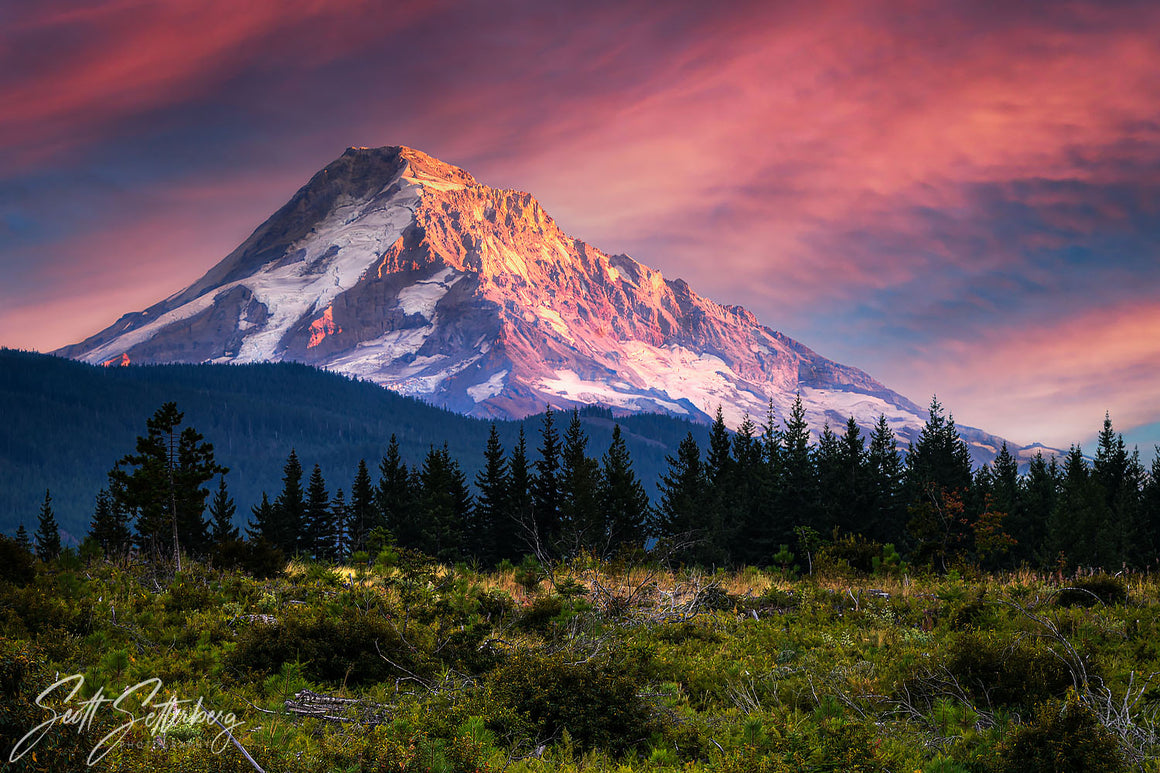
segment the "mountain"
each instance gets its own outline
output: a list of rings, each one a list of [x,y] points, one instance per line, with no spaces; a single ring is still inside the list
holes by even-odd
[[[84,535],[93,511],[95,494],[107,484],[106,474],[118,459],[134,450],[135,438],[145,433],[147,419],[166,401],[175,401],[185,414],[185,425],[195,427],[214,447],[217,460],[231,469],[225,480],[238,505],[238,522],[243,524],[264,490],[274,497],[281,487],[282,465],[293,447],[307,471],[319,463],[331,493],[340,486],[349,492],[359,459],[366,459],[373,478],[393,434],[408,466],[421,465],[431,445],[447,444],[451,456],[460,462],[470,481],[482,464],[490,422],[463,416],[350,378],[291,363],[228,365],[165,365],[103,369],[47,355],[0,349],[0,402],[13,407],[0,425],[0,533],[11,534],[22,521],[32,533],[46,489],[50,489],[58,522],[71,541]],[[690,430],[703,447],[707,445],[707,427],[669,416],[637,415],[618,418],[636,471],[654,496],[654,483],[666,469],[666,459]],[[606,411],[589,410],[580,414],[592,456],[599,457],[610,446],[613,422]],[[496,421],[502,444],[510,451],[522,425],[533,459],[540,442],[541,414],[519,421]],[[557,426],[562,428],[569,419],[558,415]]]
[[[362,379],[475,418],[519,418],[552,407],[599,404],[623,413],[659,412],[705,421],[721,406],[730,425],[736,427],[746,414],[762,419],[770,402],[781,419],[800,393],[812,428],[842,425],[850,415],[867,428],[883,413],[903,441],[915,438],[927,415],[924,409],[855,368],[835,363],[760,323],[748,310],[703,299],[682,279],[671,279],[625,255],[610,255],[565,234],[530,194],[482,186],[470,173],[407,147],[351,148],[315,176],[235,250],[190,287],[142,311],[125,315],[110,327],[56,353],[91,364],[300,362]],[[962,428],[979,462],[990,459],[1002,441],[981,431]]]

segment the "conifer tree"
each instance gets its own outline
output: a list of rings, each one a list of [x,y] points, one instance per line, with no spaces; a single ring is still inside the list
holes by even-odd
[[[732,557],[735,561],[751,563],[762,563],[767,555],[771,555],[777,550],[772,541],[777,536],[770,533],[771,522],[767,505],[768,488],[766,478],[767,468],[765,464],[761,442],[756,435],[757,427],[749,416],[745,415],[732,439],[732,464],[730,488],[731,517],[726,520],[732,527],[727,534],[721,535],[726,542],[735,546]],[[738,534],[744,535],[745,540],[737,540],[733,537]]]
[[[947,561],[951,554],[963,555],[970,550],[974,517],[978,513],[969,511],[972,484],[974,477],[969,449],[958,433],[953,417],[943,415],[942,407],[935,396],[930,403],[928,419],[916,442],[910,445],[906,460],[906,481],[911,508],[911,518],[907,526],[908,533],[915,540],[917,553],[927,558],[937,557],[943,570],[948,567]]]
[[[1048,526],[1049,559],[1053,559],[1062,552],[1072,566],[1103,566],[1112,556],[1115,550],[1107,523],[1109,512],[1104,501],[1103,492],[1087,464],[1079,445],[1073,445],[1065,459],[1062,470],[1060,492]]]
[[[561,536],[560,451],[560,440],[554,424],[554,413],[549,405],[545,412],[541,428],[541,444],[539,450],[539,458],[535,463],[535,476],[532,482],[534,508],[533,513],[533,527],[534,537],[541,551],[554,554]]]
[[[102,489],[97,496],[93,515],[90,524],[89,534],[98,544],[106,556],[115,557],[127,554],[132,545],[132,534],[120,505],[107,489]]]
[[[578,411],[574,409],[569,425],[565,433],[561,455],[560,480],[560,500],[563,553],[573,556],[582,546],[592,550],[603,549],[603,519],[599,500],[600,472],[598,462],[587,455],[588,438],[580,421]]]
[[[862,531],[866,535],[885,544],[902,545],[906,523],[905,500],[903,489],[903,463],[895,437],[886,420],[884,414],[880,414],[871,438],[867,456],[868,494],[868,526]]]
[[[269,500],[267,493],[263,491],[260,504],[251,507],[251,519],[246,528],[248,539],[254,542],[261,540],[268,542],[272,546],[277,546],[277,540],[281,540],[280,529],[276,511],[274,506]]]
[[[219,476],[219,485],[209,506],[209,513],[211,525],[211,531],[210,538],[214,544],[220,546],[230,542],[237,542],[240,538],[240,530],[232,523],[237,509],[233,498],[229,495],[224,476]]]
[[[415,521],[415,495],[411,483],[411,477],[406,464],[403,462],[396,437],[392,433],[387,451],[379,466],[379,481],[375,493],[375,501],[378,517],[378,523],[388,529],[400,545],[414,545],[418,537],[418,526]]]
[[[818,520],[815,528],[824,534],[830,534],[838,525],[841,505],[839,501],[843,475],[839,441],[827,421],[823,426],[815,456],[818,486]]]
[[[484,467],[477,473],[476,483],[479,493],[475,509],[476,541],[478,558],[486,565],[494,565],[500,558],[502,540],[512,538],[507,526],[510,496],[507,464],[494,421],[491,425],[484,455]]]
[[[704,500],[705,509],[704,518],[709,530],[707,544],[703,545],[701,554],[715,561],[725,562],[731,559],[738,546],[734,538],[740,527],[735,516],[735,500],[733,488],[734,472],[734,461],[732,455],[732,441],[724,419],[723,408],[718,404],[711,430],[703,468],[706,488]]]
[[[790,543],[794,527],[801,526],[819,529],[820,525],[817,471],[803,404],[799,393],[795,399],[781,434],[782,456],[782,480],[780,512],[785,519],[781,525],[779,542]]]
[[[38,518],[38,528],[35,535],[35,555],[42,561],[48,562],[56,559],[60,554],[62,548],[58,524],[55,519],[50,492],[46,489],[44,501],[41,506]]]
[[[605,520],[604,537],[609,552],[614,553],[624,548],[643,548],[645,520],[649,509],[649,500],[644,488],[635,475],[629,453],[618,423],[614,426],[610,448],[603,458],[600,497]]]
[[[1126,561],[1136,563],[1140,556],[1138,548],[1143,537],[1144,527],[1141,522],[1140,503],[1140,492],[1144,479],[1144,471],[1137,455],[1129,456],[1123,436],[1115,432],[1109,414],[1106,413],[1102,429],[1098,436],[1096,456],[1092,468],[1093,481],[1102,491],[1106,512],[1106,527],[1109,532],[1103,539],[1109,546],[1114,544],[1111,554],[1103,557],[1105,567],[1111,569]]]
[[[1057,553],[1051,553],[1052,546],[1047,543],[1049,525],[1052,521],[1060,491],[1061,474],[1054,456],[1049,461],[1044,458],[1042,452],[1037,452],[1030,462],[1028,472],[1020,484],[1018,514],[1011,532],[1017,541],[1013,549],[1013,561],[1026,561],[1034,565],[1048,565],[1055,560]]]
[[[691,543],[689,547],[678,552],[675,557],[685,560],[695,561],[704,552],[708,535],[707,525],[704,521],[705,478],[698,445],[691,432],[680,442],[676,457],[670,455],[666,457],[668,469],[659,482],[660,498],[650,530],[652,536],[672,540],[676,543]]]
[[[419,548],[441,561],[455,561],[462,558],[467,547],[466,537],[471,516],[472,499],[467,484],[466,478],[457,462],[449,454],[448,448],[445,444],[441,449],[431,447],[420,472],[421,492],[420,500],[423,517],[423,538]]]
[[[283,468],[282,487],[281,492],[273,504],[274,522],[272,532],[265,535],[275,546],[288,556],[298,554],[303,533],[306,505],[302,482],[303,471],[295,450],[292,449]]]
[[[30,554],[32,554],[34,550],[31,539],[23,523],[23,521],[18,527],[16,532],[14,538],[18,546]]]
[[[229,470],[215,462],[212,444],[205,442],[203,436],[191,427],[180,428],[184,416],[172,401],[161,406],[147,422],[147,434],[136,439],[136,453],[124,456],[109,474],[111,484],[110,491],[117,505],[136,520],[136,543],[149,556],[161,557],[172,554],[180,567],[180,550],[196,555],[203,554],[209,545],[208,526],[204,518],[208,489],[203,486],[216,475],[225,474]]]
[[[512,451],[508,462],[509,484],[509,509],[508,518],[503,523],[514,539],[508,540],[497,540],[498,556],[499,560],[508,559],[514,561],[529,550],[535,552],[533,476],[529,465],[525,432],[522,425],[519,429],[517,442]]]
[[[332,518],[330,508],[330,499],[320,466],[315,463],[307,486],[305,512],[305,526],[300,546],[303,552],[316,558],[323,560],[333,552]]]
[[[367,537],[376,520],[375,491],[365,460],[360,459],[350,492],[349,515],[351,547],[353,551],[367,550]]]

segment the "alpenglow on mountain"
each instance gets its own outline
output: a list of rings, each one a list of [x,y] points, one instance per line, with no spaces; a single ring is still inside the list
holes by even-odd
[[[671,279],[625,255],[609,255],[564,233],[530,194],[482,186],[470,173],[407,147],[351,148],[315,176],[235,250],[190,287],[140,312],[127,314],[104,331],[56,353],[95,364],[297,361],[367,380],[467,415],[514,418],[556,407],[598,403],[626,412],[662,412],[706,420],[722,405],[728,423],[736,427],[746,413],[761,422],[771,399],[777,416],[784,417],[799,392],[814,430],[828,422],[837,429],[851,415],[868,428],[882,413],[903,440],[914,437],[926,416],[921,408],[859,370],[835,363],[762,324],[747,310],[701,298],[682,279]],[[999,440],[984,433],[965,431],[979,458],[992,456]]]

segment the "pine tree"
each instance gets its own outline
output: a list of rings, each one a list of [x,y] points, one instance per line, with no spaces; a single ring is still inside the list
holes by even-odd
[[[501,539],[497,541],[498,559],[516,560],[528,550],[535,552],[533,478],[528,460],[526,438],[522,425],[519,429],[517,443],[513,449],[508,462],[509,482],[509,513],[504,525],[513,538],[509,541]]]
[[[709,442],[703,467],[706,487],[704,501],[705,508],[704,517],[708,531],[708,540],[699,553],[711,562],[725,562],[731,560],[737,551],[743,552],[748,548],[735,539],[740,527],[735,516],[735,501],[733,483],[735,477],[731,438],[724,419],[723,409],[719,404],[710,431]]]
[[[414,516],[416,508],[415,495],[411,485],[410,473],[401,456],[396,436],[392,433],[387,452],[379,466],[379,482],[375,492],[375,503],[377,511],[378,523],[388,529],[399,545],[408,546],[414,545],[418,538],[418,527]]]
[[[766,477],[767,470],[761,442],[756,435],[757,427],[749,416],[745,415],[732,439],[732,468],[730,474],[730,518],[726,521],[737,525],[730,530],[729,539],[735,546],[732,552],[732,560],[749,563],[761,563],[777,549],[772,543],[771,522],[767,505],[768,487]],[[736,541],[731,538],[738,533],[746,535],[745,541]]]
[[[211,524],[211,531],[210,538],[215,545],[219,546],[240,540],[240,530],[234,525],[233,520],[236,513],[236,504],[228,492],[224,477],[219,475],[219,485],[209,506],[209,513]]]
[[[1060,471],[1054,456],[1049,461],[1044,459],[1042,452],[1037,452],[1030,462],[1027,475],[1020,482],[1018,511],[1021,515],[1016,521],[1012,531],[1017,542],[1013,550],[1013,560],[1029,562],[1034,565],[1046,566],[1055,560],[1056,554],[1051,553],[1051,545],[1047,544],[1048,530],[1053,517],[1060,491],[1061,479]]]
[[[38,528],[34,538],[35,542],[35,555],[42,561],[48,562],[59,557],[62,549],[58,524],[55,519],[50,492],[46,488],[45,497],[40,509],[38,520]]]
[[[643,548],[646,516],[649,510],[649,500],[644,488],[635,475],[629,453],[618,423],[614,426],[610,448],[603,458],[602,463],[600,498],[605,519],[604,540],[609,553],[619,552],[623,548]]]
[[[283,468],[282,487],[281,492],[273,504],[274,518],[274,528],[272,533],[265,534],[274,546],[289,556],[299,552],[305,518],[306,503],[302,483],[303,470],[295,450],[292,449]]]
[[[559,437],[554,425],[554,413],[549,405],[545,413],[541,429],[540,457],[535,463],[535,474],[532,485],[534,507],[533,514],[533,532],[539,551],[555,555],[561,534],[560,454],[561,450]]]
[[[267,494],[263,491],[260,504],[251,507],[251,520],[246,529],[248,539],[253,542],[264,541],[273,546],[277,545],[276,540],[281,539],[280,532],[280,526],[274,505],[270,502]]]
[[[330,499],[320,466],[316,463],[312,469],[311,475],[307,486],[305,512],[305,526],[301,543],[302,552],[324,561],[333,551],[334,536],[332,532],[332,520],[330,508]]]
[[[902,457],[898,450],[895,437],[886,420],[884,414],[880,414],[878,421],[872,434],[867,456],[868,494],[868,525],[862,530],[869,538],[886,543],[902,546],[906,522],[905,497],[903,490],[904,472]]]
[[[203,436],[191,427],[179,429],[184,417],[173,401],[163,404],[147,422],[147,434],[136,439],[136,453],[124,456],[109,474],[114,501],[130,516],[136,518],[137,544],[147,555],[160,557],[172,554],[180,567],[180,550],[196,555],[204,554],[209,544],[208,527],[203,516],[209,491],[204,486],[213,476],[227,473],[228,469],[215,462],[212,444],[205,442]]]
[[[816,526],[822,534],[830,534],[838,527],[841,506],[840,497],[840,489],[842,485],[843,472],[839,440],[827,422],[823,426],[815,456],[818,486],[818,520]]]
[[[31,555],[34,550],[31,539],[23,523],[23,521],[18,527],[14,537],[17,545]]]
[[[468,546],[466,540],[471,514],[472,501],[468,488],[466,478],[458,464],[449,454],[448,448],[445,444],[440,450],[432,446],[424,462],[420,476],[420,499],[424,530],[420,547],[425,552],[441,561],[457,561],[463,557]]]
[[[102,489],[97,496],[93,515],[90,524],[89,536],[95,540],[106,556],[115,557],[126,555],[131,548],[132,534],[120,505],[107,489]]]
[[[505,528],[509,519],[509,476],[504,453],[494,421],[491,425],[484,455],[484,468],[477,473],[476,484],[479,494],[475,509],[475,523],[477,554],[481,562],[489,566],[499,562],[501,540],[510,538],[509,530]]]
[[[573,410],[570,423],[565,433],[561,455],[560,482],[560,497],[562,544],[564,554],[575,555],[581,547],[596,551],[603,549],[603,519],[599,500],[600,472],[598,463],[587,455],[588,438],[582,427],[577,410]]]
[[[965,555],[970,550],[975,512],[970,512],[972,483],[974,478],[969,449],[958,433],[953,417],[943,415],[942,407],[936,398],[932,398],[928,419],[916,442],[911,444],[907,453],[905,477],[912,516],[907,526],[908,532],[915,541],[917,554],[927,558],[937,558],[941,567],[945,570],[951,557]]]
[[[349,512],[350,538],[353,551],[367,550],[367,538],[376,521],[375,490],[365,460],[360,459],[350,493]]]
[[[687,547],[677,552],[676,557],[682,560],[695,561],[704,550],[708,536],[704,516],[705,481],[699,446],[690,431],[680,443],[675,458],[670,455],[666,457],[668,469],[659,482],[660,498],[650,529],[652,536],[672,540],[674,544],[692,543]]]
[[[1129,456],[1123,437],[1115,432],[1108,413],[1098,437],[1097,453],[1092,467],[1093,481],[1101,488],[1107,513],[1107,528],[1109,532],[1102,541],[1114,546],[1110,554],[1102,557],[1106,568],[1118,567],[1124,560],[1136,563],[1141,557],[1139,547],[1145,528],[1141,520],[1140,493],[1145,477],[1138,455]]]
[[[788,543],[793,539],[793,527],[802,526],[818,529],[822,525],[820,517],[817,471],[803,404],[799,393],[795,399],[781,435],[783,451],[781,502],[779,509],[785,519],[781,524],[776,538],[779,543]]]
[[[1053,559],[1062,552],[1073,566],[1103,566],[1116,549],[1109,539],[1108,513],[1102,490],[1088,466],[1078,445],[1071,447],[1062,467],[1060,492],[1048,526],[1049,559]]]

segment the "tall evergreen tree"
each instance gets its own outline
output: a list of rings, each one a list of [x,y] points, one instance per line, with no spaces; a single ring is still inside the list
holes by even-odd
[[[809,427],[805,417],[804,405],[799,394],[795,398],[781,434],[781,442],[783,450],[781,501],[779,510],[784,519],[780,526],[780,533],[776,539],[781,543],[791,543],[796,525],[818,529],[823,526],[819,516],[818,478],[814,452],[811,446]]]
[[[831,523],[845,533],[860,533],[868,537],[872,519],[869,504],[872,495],[869,468],[869,455],[861,429],[854,418],[850,417],[841,436],[836,439],[832,454],[832,461],[819,462],[820,473],[823,489],[828,489],[825,498],[828,505],[828,518]],[[820,458],[826,455],[820,451]]]
[[[484,454],[484,467],[476,475],[476,486],[479,491],[475,509],[475,526],[477,554],[481,562],[487,565],[493,565],[499,561],[502,541],[512,537],[508,526],[510,501],[509,476],[503,448],[494,421],[490,427],[489,434]]]
[[[588,438],[581,423],[577,410],[573,410],[571,420],[565,434],[561,455],[560,482],[560,508],[561,512],[562,550],[566,555],[573,555],[582,547],[598,550],[602,547],[603,539],[602,531],[603,523],[599,497],[600,471],[598,463],[587,455]]]
[[[211,531],[210,538],[215,545],[221,545],[240,540],[240,532],[233,522],[236,511],[236,505],[233,498],[229,495],[224,476],[219,476],[219,485],[209,506],[209,513],[211,525]]]
[[[282,487],[281,492],[273,504],[275,522],[273,533],[265,535],[274,545],[288,555],[298,554],[303,533],[306,511],[305,496],[302,483],[303,470],[295,450],[292,449],[283,468]]]
[[[375,504],[377,509],[379,525],[385,526],[400,545],[414,545],[418,538],[418,525],[415,518],[416,502],[409,471],[401,456],[396,436],[392,433],[387,451],[379,466],[379,482],[375,492]]]
[[[1115,545],[1110,539],[1109,516],[1102,490],[1090,470],[1079,446],[1072,446],[1063,464],[1060,493],[1048,527],[1049,550],[1051,559],[1062,553],[1072,566],[1105,566],[1115,552]]]
[[[771,542],[769,511],[767,504],[768,488],[766,476],[767,471],[761,441],[757,436],[757,427],[747,414],[743,419],[732,439],[732,465],[730,486],[732,507],[730,520],[738,526],[727,538],[733,544],[732,557],[735,561],[750,563],[766,563],[768,556],[776,552],[776,548]],[[733,537],[739,533],[745,535],[745,540],[737,540]]]
[[[1105,568],[1115,568],[1125,561],[1136,563],[1143,557],[1139,549],[1144,533],[1140,505],[1140,493],[1144,480],[1144,471],[1138,457],[1129,456],[1123,436],[1115,432],[1109,414],[1106,413],[1102,429],[1098,436],[1096,456],[1092,468],[1092,477],[1103,493],[1107,521],[1105,527],[1109,532],[1103,539],[1109,546],[1115,545],[1110,554],[1104,557]]]
[[[198,555],[203,554],[209,545],[208,526],[204,518],[206,500],[210,491],[203,486],[214,476],[224,474],[229,470],[215,462],[212,444],[205,442],[203,436],[190,426],[180,429],[184,416],[173,402],[163,404],[147,422],[147,435],[137,437],[136,453],[124,456],[110,473],[111,491],[118,505],[136,520],[136,544],[148,555],[158,557],[172,555],[179,560],[179,549]]]
[[[535,475],[532,486],[534,504],[533,529],[540,550],[555,554],[561,533],[560,455],[561,451],[559,436],[554,424],[554,413],[549,405],[545,413],[541,429],[541,444],[539,450],[539,458],[535,463]]]
[[[904,541],[906,520],[905,497],[903,489],[904,475],[903,461],[897,447],[896,439],[886,420],[884,414],[880,414],[871,438],[867,456],[868,494],[868,524],[862,532],[874,540],[901,546]]]
[[[333,551],[334,536],[332,532],[333,523],[330,508],[330,499],[320,465],[314,464],[307,487],[305,509],[305,526],[300,544],[302,552],[324,561]]]
[[[704,552],[709,535],[704,518],[705,478],[698,444],[690,431],[680,443],[676,457],[670,455],[666,457],[668,468],[659,482],[660,497],[650,531],[654,537],[671,540],[677,544],[689,543],[688,547],[679,550],[675,557],[688,561],[697,561]]]
[[[706,487],[704,502],[705,507],[704,518],[708,531],[708,543],[702,546],[701,554],[710,557],[712,561],[731,561],[734,552],[738,550],[738,542],[735,538],[740,526],[734,517],[735,499],[732,484],[735,476],[731,437],[726,425],[722,407],[718,405],[711,428],[704,466],[704,475]]]
[[[635,475],[629,453],[618,423],[614,426],[610,448],[603,458],[600,495],[605,522],[606,544],[612,554],[623,548],[643,548],[645,519],[649,510],[649,501],[646,491]]]
[[[251,518],[246,530],[248,539],[253,542],[263,540],[272,546],[276,546],[281,538],[281,528],[274,505],[269,500],[267,493],[263,491],[260,504],[251,506]]]
[[[351,549],[357,551],[368,549],[367,538],[376,520],[375,491],[365,460],[360,459],[350,492],[349,513]]]
[[[14,538],[18,546],[29,554],[33,554],[34,550],[31,539],[22,521],[18,527],[16,532]]]
[[[911,444],[907,453],[905,478],[911,507],[907,530],[915,543],[916,553],[924,559],[937,559],[943,570],[949,566],[948,559],[969,554],[972,549],[973,526],[975,513],[970,512],[972,483],[974,478],[969,448],[959,435],[952,416],[944,416],[941,405],[935,396],[930,403],[928,419],[916,442]]]
[[[132,546],[132,534],[123,511],[119,504],[107,489],[102,489],[97,496],[93,515],[90,524],[89,534],[100,546],[106,556],[115,557],[126,555]]]
[[[46,489],[45,496],[39,512],[38,521],[38,528],[35,534],[35,555],[41,560],[46,562],[56,559],[60,555],[62,548],[58,524],[55,519],[50,492]]]
[[[452,458],[445,444],[440,450],[432,446],[425,460],[420,474],[421,488],[420,498],[424,529],[421,550],[442,561],[455,561],[461,559],[469,547],[466,540],[471,514],[472,500],[465,477],[457,461]]]
[[[498,559],[516,560],[528,550],[535,550],[533,477],[527,454],[526,437],[522,425],[519,429],[517,442],[512,451],[508,462],[509,482],[509,510],[505,525],[514,538],[509,541],[497,540]]]
[[[1047,543],[1049,525],[1052,521],[1060,490],[1060,472],[1054,456],[1049,461],[1044,458],[1041,452],[1037,452],[1030,462],[1027,475],[1021,480],[1018,497],[1017,517],[1012,524],[1011,533],[1016,540],[1012,557],[1015,562],[1023,561],[1042,566],[1050,564],[1057,555],[1051,553],[1052,546]]]

